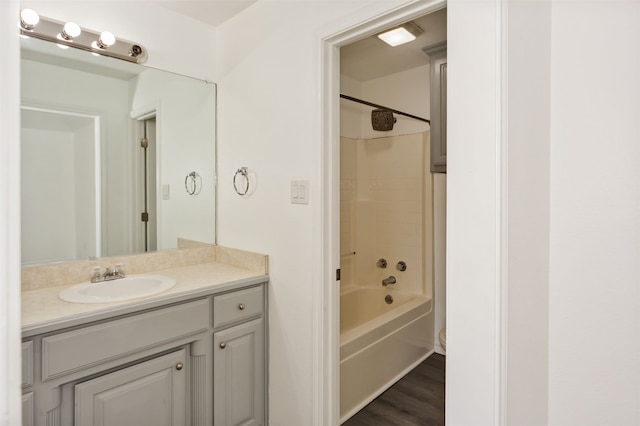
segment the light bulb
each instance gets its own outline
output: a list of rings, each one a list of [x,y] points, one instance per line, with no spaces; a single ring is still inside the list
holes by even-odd
[[[81,33],[81,29],[79,25],[73,22],[67,22],[64,26],[61,34],[64,39],[66,40],[70,40],[80,35]]]
[[[26,30],[32,30],[38,23],[40,19],[38,13],[31,9],[24,9],[20,11],[20,16],[21,24],[22,28]]]
[[[97,45],[101,48],[104,49],[112,45],[116,42],[116,39],[112,32],[107,31],[103,31],[100,35]]]

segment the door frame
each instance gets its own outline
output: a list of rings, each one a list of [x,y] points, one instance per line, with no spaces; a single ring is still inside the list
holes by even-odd
[[[132,141],[130,145],[130,156],[131,160],[130,171],[132,177],[131,181],[136,183],[132,189],[132,212],[130,225],[132,237],[130,241],[131,248],[134,253],[144,253],[144,244],[142,243],[144,235],[144,227],[139,217],[143,207],[143,194],[141,194],[142,180],[142,173],[141,168],[142,156],[140,148],[140,141],[143,135],[143,127],[146,120],[152,119],[156,119],[155,162],[153,169],[156,184],[154,188],[156,201],[155,212],[156,242],[161,241],[161,230],[162,210],[159,204],[161,193],[160,185],[161,171],[161,140],[159,128],[159,124],[161,120],[161,107],[160,103],[151,103],[130,112],[130,116],[133,130]],[[158,245],[156,251],[161,249]]]
[[[54,115],[74,117],[80,119],[84,119],[92,123],[93,133],[93,160],[94,198],[92,204],[95,212],[94,217],[94,225],[93,234],[94,242],[93,246],[95,258],[102,257],[106,241],[103,237],[107,235],[107,229],[105,221],[106,215],[103,209],[107,197],[105,172],[102,165],[105,157],[105,148],[103,142],[106,132],[102,126],[103,116],[99,113],[95,113],[79,112],[84,110],[80,107],[61,107],[54,105],[48,105],[32,102],[28,99],[20,103],[20,111],[29,111],[45,113]]]
[[[320,71],[318,75],[320,131],[319,158],[321,207],[314,231],[319,261],[313,274],[321,279],[314,288],[313,417],[316,425],[339,424],[340,376],[339,295],[340,285],[335,273],[340,264],[339,207],[340,47],[376,33],[381,30],[442,8],[448,7],[448,59],[451,64],[448,116],[449,123],[479,123],[477,135],[467,126],[453,126],[449,134],[447,204],[447,363],[446,418],[454,424],[505,424],[506,416],[507,234],[507,213],[506,68],[507,4],[501,0],[474,2],[435,0],[418,0],[389,10],[383,10],[373,18],[352,22],[347,19],[320,35],[319,52]],[[481,299],[473,306],[466,301],[473,292]],[[479,71],[473,64],[480,57],[487,61]],[[475,155],[478,148],[486,155]],[[481,358],[473,355],[482,350]],[[471,321],[476,327],[467,327]]]

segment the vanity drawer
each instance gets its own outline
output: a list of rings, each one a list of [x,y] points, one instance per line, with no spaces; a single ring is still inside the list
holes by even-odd
[[[247,289],[229,293],[214,297],[214,305],[213,309],[214,323],[214,328],[220,327],[259,315],[263,313],[263,307],[264,303],[262,286]]]
[[[107,361],[200,332],[209,330],[209,298],[132,316],[42,338],[42,381],[48,380]]]
[[[22,387],[27,387],[33,385],[34,371],[34,363],[33,356],[34,352],[33,345],[33,341],[26,341],[22,343]]]

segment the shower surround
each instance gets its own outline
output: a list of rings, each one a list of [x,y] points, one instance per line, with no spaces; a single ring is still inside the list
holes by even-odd
[[[340,417],[343,422],[381,393],[434,351],[433,302],[433,182],[429,167],[429,147],[428,132],[372,139],[341,138],[341,398]],[[382,287],[382,280],[394,275],[397,283]],[[386,259],[387,268],[378,267],[378,261],[382,258]],[[406,262],[406,270],[397,267],[399,262]]]

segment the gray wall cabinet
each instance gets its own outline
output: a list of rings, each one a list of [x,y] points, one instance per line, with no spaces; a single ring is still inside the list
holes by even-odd
[[[38,334],[37,330],[23,337],[23,425],[61,425],[104,426],[133,425],[264,425],[266,421],[266,303],[265,290],[266,282],[258,285],[236,286],[233,290],[200,292],[194,299],[168,300],[165,305],[70,327],[51,330],[48,324],[46,333]]]
[[[429,56],[430,64],[430,113],[431,117],[430,132],[430,143],[431,171],[434,172],[446,173],[447,153],[447,46],[446,41],[423,48],[423,52]]]

